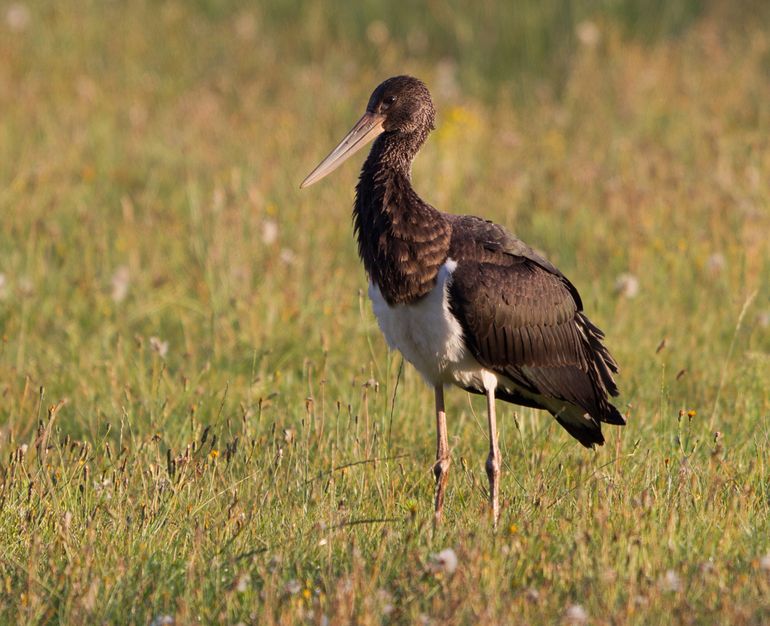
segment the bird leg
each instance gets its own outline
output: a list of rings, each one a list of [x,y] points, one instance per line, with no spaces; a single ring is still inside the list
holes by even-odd
[[[495,402],[495,397],[494,388],[490,388],[486,392],[489,430],[489,454],[486,461],[486,471],[489,482],[489,494],[493,520],[493,526],[496,528],[499,516],[499,491],[500,457],[496,425]]]
[[[443,511],[444,496],[445,488],[447,483],[450,465],[451,461],[449,453],[446,419],[444,407],[443,384],[439,384],[434,387],[435,397],[437,432],[437,443],[436,462],[433,468],[436,481],[435,509],[434,522],[434,526],[440,523]]]

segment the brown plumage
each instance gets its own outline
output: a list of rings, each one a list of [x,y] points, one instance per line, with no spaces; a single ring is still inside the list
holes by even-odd
[[[496,394],[498,398],[524,405],[549,410],[566,430],[587,447],[604,442],[599,422],[622,425],[626,422],[607,397],[619,393],[612,375],[618,371],[617,364],[601,342],[604,334],[582,313],[582,302],[576,289],[560,271],[530,248],[495,224],[475,217],[449,217],[454,229],[448,256],[459,261],[449,288],[452,311],[461,323],[468,347],[480,363],[513,382],[513,386],[501,383]],[[577,406],[594,418],[593,422],[575,421],[562,409]],[[465,388],[476,393],[484,393],[481,389]]]
[[[359,253],[371,282],[370,293],[380,325],[390,345],[401,350],[435,389],[438,425],[436,519],[442,514],[444,488],[450,462],[443,405],[443,386],[449,382],[488,397],[490,451],[487,463],[494,520],[498,514],[499,450],[497,446],[494,398],[546,410],[578,441],[589,448],[604,442],[600,422],[623,425],[624,419],[608,399],[619,392],[612,376],[619,368],[602,342],[603,333],[585,316],[579,294],[570,281],[548,261],[497,224],[475,217],[444,214],[423,201],[411,187],[411,163],[434,126],[435,113],[429,92],[421,81],[404,75],[388,79],[374,90],[363,117],[330,155],[302,182],[305,187],[326,175],[367,142],[377,137],[359,176],[353,213]]]

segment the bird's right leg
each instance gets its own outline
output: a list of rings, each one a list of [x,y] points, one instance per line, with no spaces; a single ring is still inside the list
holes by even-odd
[[[486,464],[486,472],[488,476],[490,492],[489,493],[493,519],[493,527],[497,526],[499,515],[499,487],[500,465],[500,454],[497,435],[495,407],[495,394],[494,387],[487,389],[486,395],[487,399],[488,423],[489,427],[489,452]]]
[[[437,428],[437,445],[436,462],[433,469],[436,480],[435,511],[434,520],[434,525],[440,523],[443,511],[444,498],[444,494],[448,478],[450,464],[451,462],[449,452],[446,419],[444,407],[443,384],[439,384],[434,387],[435,395],[436,418]]]

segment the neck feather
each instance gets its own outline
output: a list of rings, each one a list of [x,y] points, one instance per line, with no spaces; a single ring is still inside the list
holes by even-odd
[[[377,139],[363,167],[356,191],[356,200],[353,213],[359,253],[370,279],[380,290],[387,302],[392,305],[414,302],[426,295],[434,286],[439,269],[447,257],[451,229],[448,221],[441,213],[423,201],[411,187],[411,166],[414,155],[425,137],[407,135],[385,134]]]

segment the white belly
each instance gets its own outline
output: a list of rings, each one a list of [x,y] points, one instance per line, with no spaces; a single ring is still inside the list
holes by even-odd
[[[415,304],[390,306],[385,300],[377,286],[370,283],[369,294],[375,315],[389,346],[400,351],[406,360],[410,361],[430,385],[455,383],[464,387],[472,386],[480,389],[495,388],[497,380],[494,374],[481,366],[465,347],[462,328],[450,310],[448,300],[448,289],[452,273],[458,264],[449,258],[440,269],[436,285],[433,290]]]

